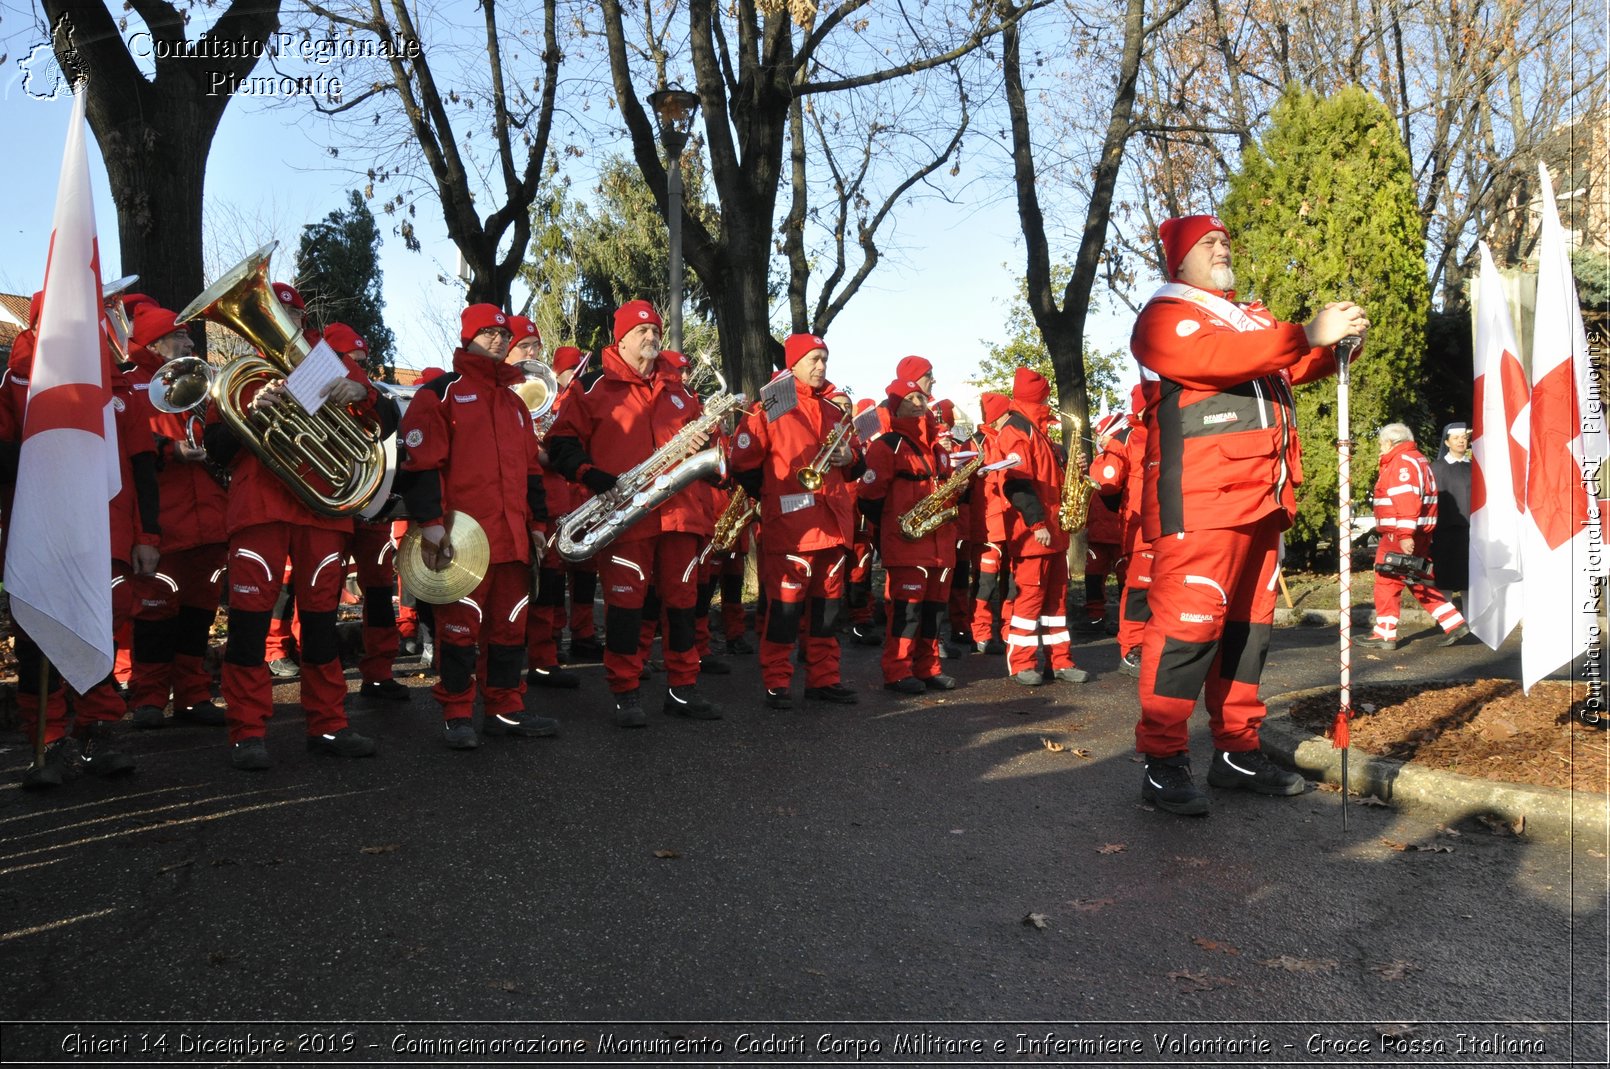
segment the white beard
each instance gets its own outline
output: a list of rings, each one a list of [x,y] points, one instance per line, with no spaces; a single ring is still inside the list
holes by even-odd
[[[1233,270],[1227,266],[1216,266],[1210,269],[1210,277],[1214,288],[1221,291],[1230,291],[1235,289],[1236,280]]]

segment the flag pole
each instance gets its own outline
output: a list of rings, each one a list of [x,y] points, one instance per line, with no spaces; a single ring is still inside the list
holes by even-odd
[[[1337,367],[1337,419],[1339,474],[1339,708],[1331,730],[1333,748],[1341,748],[1341,803],[1342,829],[1346,832],[1350,742],[1348,722],[1352,716],[1351,689],[1351,582],[1352,514],[1351,465],[1352,445],[1350,422],[1350,360],[1362,341],[1358,336],[1349,335],[1338,342],[1335,348]]]

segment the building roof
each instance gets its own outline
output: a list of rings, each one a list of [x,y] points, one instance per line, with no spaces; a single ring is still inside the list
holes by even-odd
[[[13,324],[19,329],[26,328],[31,297],[27,296],[4,293],[0,293],[0,325]]]

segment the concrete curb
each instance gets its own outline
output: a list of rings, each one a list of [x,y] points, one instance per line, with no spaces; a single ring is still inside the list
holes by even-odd
[[[1610,798],[1602,794],[1499,782],[1423,768],[1398,761],[1371,756],[1353,748],[1349,758],[1349,788],[1352,793],[1367,794],[1405,809],[1428,813],[1450,822],[1486,814],[1514,823],[1524,818],[1524,835],[1529,838],[1604,843],[1610,832]],[[1268,703],[1270,714],[1262,729],[1263,748],[1272,757],[1329,783],[1340,784],[1341,752],[1330,741],[1294,724],[1289,715],[1290,706],[1307,697],[1336,692],[1333,686],[1294,691]]]
[[[1274,625],[1279,626],[1339,626],[1340,609],[1294,609],[1277,607],[1274,614]],[[1430,614],[1417,607],[1400,611],[1400,633],[1412,633],[1415,627],[1426,627],[1436,625]],[[1362,637],[1372,630],[1373,609],[1369,606],[1355,606],[1353,616],[1353,626],[1355,633]]]

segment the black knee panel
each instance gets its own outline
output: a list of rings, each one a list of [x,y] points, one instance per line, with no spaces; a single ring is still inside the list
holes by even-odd
[[[440,664],[440,679],[443,690],[450,694],[459,694],[471,688],[477,659],[477,647],[461,645],[441,645],[438,649]]]
[[[1105,601],[1105,591],[1106,575],[1100,575],[1086,574],[1084,578],[1085,591],[1087,601]]]
[[[1219,647],[1218,641],[1200,642],[1186,642],[1173,637],[1167,637],[1158,664],[1154,691],[1160,697],[1190,700],[1195,700],[1200,693]]]
[[[888,634],[891,638],[913,640],[920,636],[920,610],[919,603],[892,599],[886,601],[886,608],[888,615]]]
[[[768,610],[765,620],[765,641],[778,644],[792,645],[798,640],[801,621],[805,607],[804,603],[773,599],[768,602]]]
[[[249,611],[232,608],[229,612],[226,646],[224,659],[227,663],[247,667],[256,667],[264,662],[266,644],[272,613],[264,611]]]
[[[829,638],[835,635],[838,627],[840,610],[842,599],[838,598],[829,599],[820,597],[810,597],[808,601],[810,614],[809,625],[809,635],[818,638]]]
[[[708,617],[716,586],[714,580],[707,582],[700,582],[697,587],[695,602],[693,608],[696,618],[704,618]]]
[[[171,619],[158,621],[136,619],[132,621],[132,638],[131,649],[133,660],[138,663],[159,664],[171,663],[176,652],[175,632],[178,621]]]
[[[846,602],[851,609],[862,608],[869,604],[870,596],[870,581],[865,581],[847,583],[846,588]]]
[[[1136,586],[1128,589],[1125,596],[1124,618],[1133,622],[1144,622],[1150,619],[1152,615],[1149,605],[1148,588],[1143,586]]]
[[[339,661],[340,653],[336,629],[337,611],[311,612],[301,611],[301,656],[304,663],[318,665]]]
[[[933,601],[922,601],[918,613],[918,635],[925,639],[938,637],[939,633],[938,619],[944,607],[944,603]]]
[[[596,595],[598,578],[596,572],[586,571],[575,571],[569,573],[571,588],[572,604],[592,606]]]
[[[1272,635],[1272,626],[1267,624],[1253,624],[1241,621],[1226,621],[1221,640],[1222,654],[1220,664],[1220,677],[1242,683],[1257,684],[1260,680]]]
[[[998,600],[1001,589],[999,573],[980,571],[974,600],[982,601],[987,603]]]
[[[724,574],[719,577],[719,587],[723,604],[736,604],[742,601],[744,578],[743,574]]]
[[[205,655],[209,644],[212,626],[216,616],[215,609],[184,605],[173,622],[173,654],[201,657]]]
[[[542,567],[538,574],[538,591],[532,603],[537,606],[550,607],[562,607],[566,602],[565,574],[561,571]]]
[[[363,591],[364,602],[363,611],[363,622],[365,627],[388,628],[396,626],[396,616],[391,589],[387,587],[365,587]]]
[[[639,649],[641,624],[644,617],[644,610],[610,605],[606,605],[605,616],[605,643],[607,651],[622,655],[635,655]]]
[[[518,688],[523,670],[526,651],[523,646],[490,645],[488,649],[486,682],[488,686],[510,689]]]
[[[652,621],[659,621],[663,608],[663,603],[656,589],[651,587],[646,593],[642,610],[642,619]]]
[[[665,612],[666,631],[664,638],[667,650],[680,652],[693,649],[697,641],[696,623],[697,619],[695,607],[667,608]]]

